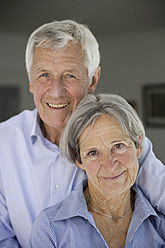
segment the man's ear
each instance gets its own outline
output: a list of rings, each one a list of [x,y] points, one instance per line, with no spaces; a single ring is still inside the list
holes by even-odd
[[[30,82],[29,80],[29,91],[32,95],[33,93],[33,86]]]
[[[26,66],[27,77],[28,75],[29,87],[29,92],[33,94],[33,86],[30,81],[31,81],[30,78],[29,72],[28,71]]]
[[[101,68],[99,65],[98,68],[96,70],[94,75],[93,75],[91,83],[88,88],[88,93],[94,93],[95,90],[97,86],[97,84],[99,80],[101,73]]]

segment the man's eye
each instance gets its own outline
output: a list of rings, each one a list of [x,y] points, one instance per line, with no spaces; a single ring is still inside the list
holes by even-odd
[[[68,74],[67,73],[66,78],[75,78],[75,76],[70,74]]]
[[[52,77],[51,74],[48,73],[44,73],[40,75],[38,79],[41,81],[39,82],[46,83],[50,83],[52,81]]]
[[[50,76],[46,73],[44,73],[40,76],[43,77],[47,77]]]
[[[66,80],[69,79],[75,79],[77,77],[75,75],[71,74],[64,74],[62,77],[62,79]]]

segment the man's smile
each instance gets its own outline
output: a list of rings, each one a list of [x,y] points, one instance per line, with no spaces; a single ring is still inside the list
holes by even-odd
[[[55,104],[47,103],[48,106],[52,108],[63,108],[69,105],[68,103],[62,104]]]

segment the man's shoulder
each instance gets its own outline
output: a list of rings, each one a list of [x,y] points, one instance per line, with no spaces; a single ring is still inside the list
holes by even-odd
[[[22,126],[27,125],[34,121],[35,115],[36,117],[37,110],[35,109],[33,110],[25,110],[14,116],[0,123],[0,132],[2,132],[6,129],[10,128],[14,129],[12,128],[18,128]]]

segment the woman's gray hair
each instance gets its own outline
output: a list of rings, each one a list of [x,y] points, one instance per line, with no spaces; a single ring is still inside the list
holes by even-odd
[[[49,48],[53,50],[59,50],[65,47],[69,41],[80,44],[85,55],[85,59],[84,64],[88,71],[89,83],[90,83],[95,72],[99,65],[100,61],[99,45],[96,39],[87,26],[83,24],[80,24],[72,20],[64,20],[62,21],[54,21],[43,25],[38,28],[31,34],[27,43],[26,50],[25,60],[28,73],[30,74],[30,70],[33,60],[33,52],[35,47]]]
[[[83,98],[76,109],[70,117],[64,130],[60,141],[60,145],[61,155],[67,157],[71,162],[75,162],[76,157],[81,163],[79,148],[79,140],[80,136],[84,130],[87,126],[95,121],[100,115],[106,114],[115,119],[120,125],[124,133],[128,135],[134,141],[136,148],[142,147],[145,135],[145,131],[142,123],[135,110],[125,99],[120,96],[113,94],[100,94],[96,95],[90,94]],[[141,137],[139,140],[139,136]]]

